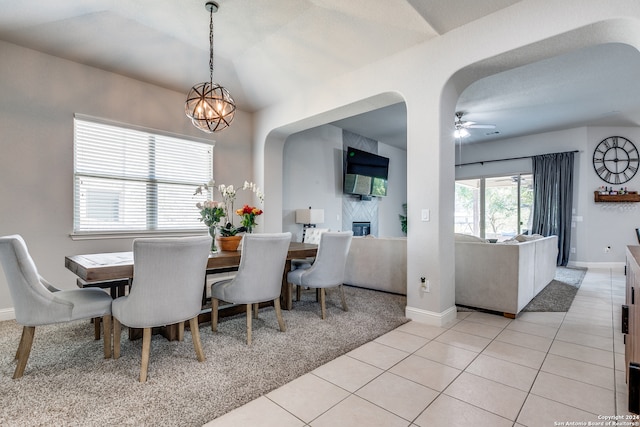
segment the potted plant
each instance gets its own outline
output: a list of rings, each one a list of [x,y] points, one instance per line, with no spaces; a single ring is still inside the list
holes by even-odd
[[[263,213],[262,209],[252,208],[248,214],[250,219],[245,219],[244,212],[244,208],[234,212],[233,206],[237,193],[236,188],[232,185],[229,186],[222,184],[216,187],[213,180],[208,183],[198,186],[194,195],[201,194],[205,191],[212,193],[215,189],[219,192],[224,202],[216,202],[224,211],[222,217],[226,218],[223,226],[218,227],[216,222],[217,233],[216,237],[221,251],[236,251],[242,237],[240,234],[247,231],[251,232],[255,224],[255,216],[259,215]],[[259,188],[252,182],[245,181],[240,190],[249,190],[256,194],[261,202],[265,198]],[[236,227],[233,222],[234,218],[232,214],[233,212],[242,217],[242,226]],[[255,213],[252,209],[256,209],[260,213]],[[218,220],[222,219],[219,216]]]

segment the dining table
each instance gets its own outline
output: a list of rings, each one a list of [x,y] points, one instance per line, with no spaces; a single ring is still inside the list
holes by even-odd
[[[77,284],[81,287],[95,287],[110,288],[113,298],[125,294],[125,286],[131,282],[134,277],[134,267],[133,252],[116,252],[70,255],[65,257],[65,267],[78,277]],[[318,245],[309,243],[291,242],[288,250],[283,274],[281,296],[281,308],[289,311],[293,306],[292,289],[287,280],[287,274],[291,269],[291,260],[296,259],[302,259],[316,256]],[[207,274],[226,272],[237,270],[240,264],[241,250],[233,251],[221,251],[210,253],[206,268]],[[241,313],[244,307],[234,306],[225,309],[226,313],[220,312],[221,317]],[[176,339],[177,335],[177,328],[168,328],[162,332],[169,340]],[[209,321],[211,317],[210,308],[204,308],[199,318],[200,322]],[[205,284],[203,284],[203,294]]]

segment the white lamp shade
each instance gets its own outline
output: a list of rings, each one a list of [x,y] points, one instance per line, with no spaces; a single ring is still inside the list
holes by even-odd
[[[296,218],[295,222],[299,224],[315,224],[324,223],[324,209],[296,209]]]

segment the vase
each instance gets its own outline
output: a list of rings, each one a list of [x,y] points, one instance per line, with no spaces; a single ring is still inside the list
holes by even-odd
[[[242,235],[236,235],[234,236],[221,236],[217,238],[219,247],[221,251],[237,251],[240,243],[242,239]]]
[[[216,246],[216,225],[209,227],[209,234],[212,238],[210,252],[217,252],[218,250]]]

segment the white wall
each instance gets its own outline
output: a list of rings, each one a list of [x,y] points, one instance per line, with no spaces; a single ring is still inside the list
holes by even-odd
[[[403,237],[406,235],[402,231],[399,215],[404,213],[402,207],[403,204],[407,203],[407,151],[382,143],[378,143],[378,154],[389,159],[388,193],[386,197],[380,198],[378,207],[379,223],[379,237]]]
[[[291,135],[285,143],[283,155],[283,185],[282,192],[283,202],[282,225],[283,231],[291,231],[297,241],[301,241],[302,235],[302,226],[295,223],[295,210],[310,207],[325,210],[325,222],[316,226],[334,231],[341,231],[342,197],[342,129],[329,125],[325,125]]]
[[[640,151],[640,127],[588,127],[587,134],[584,161],[581,165],[581,190],[573,202],[578,207],[577,214],[583,216],[583,222],[577,222],[576,240],[572,239],[572,243],[576,243],[578,252],[577,261],[589,263],[623,263],[625,259],[625,249],[627,245],[639,245],[635,233],[635,228],[640,227],[640,203],[621,204],[617,203],[595,203],[593,192],[602,185],[608,185],[596,175],[592,162],[593,153],[599,142],[610,136],[623,136],[632,141]],[[624,184],[628,189],[640,191],[640,173],[637,173],[630,181]],[[610,246],[611,250],[608,254],[603,251],[606,246]]]
[[[301,240],[302,226],[295,223],[295,210],[309,207],[325,209],[325,223],[317,226],[335,231],[342,229],[342,207],[344,195],[342,186],[343,178],[343,142],[342,129],[331,125],[324,125],[291,135],[285,142],[283,153],[283,208],[282,225],[283,231],[291,231],[299,242]],[[402,204],[406,202],[406,151],[378,142],[378,154],[389,158],[388,196],[378,199],[378,237],[403,237],[398,216],[402,211]]]
[[[132,239],[85,240],[73,241],[70,237],[73,221],[73,113],[80,113],[175,133],[213,139],[192,126],[183,111],[185,94],[175,92],[6,43],[0,42],[0,140],[0,235],[21,234],[25,239],[41,274],[60,288],[75,288],[75,276],[64,268],[64,256],[73,254],[131,250]],[[220,182],[239,185],[246,179],[251,180],[252,163],[251,144],[252,127],[251,116],[239,111],[231,128],[215,135],[214,164],[215,178]],[[12,303],[4,274],[0,274],[0,320],[12,316]]]
[[[625,262],[625,246],[638,244],[635,234],[635,228],[640,226],[640,203],[621,204],[617,203],[595,203],[593,193],[600,185],[608,185],[596,175],[592,162],[593,152],[597,144],[606,137],[618,135],[627,137],[640,149],[640,129],[636,127],[585,127],[562,131],[543,133],[525,137],[501,140],[486,144],[462,146],[461,163],[578,150],[575,155],[573,217],[571,245],[576,251],[570,255],[570,262],[576,265],[602,265]],[[456,179],[460,179],[506,175],[514,173],[531,173],[532,167],[530,159],[496,162],[456,167]],[[624,185],[631,190],[640,191],[640,173]],[[607,253],[603,251],[606,246],[611,246],[611,251]]]

